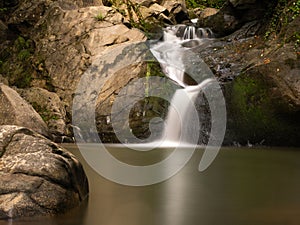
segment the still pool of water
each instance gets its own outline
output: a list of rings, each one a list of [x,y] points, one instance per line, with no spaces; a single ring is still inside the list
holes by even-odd
[[[6,221],[0,221],[0,224],[27,225],[139,225],[275,225],[300,225],[300,149],[259,148],[247,149],[223,148],[211,166],[205,171],[200,173],[197,169],[203,152],[201,149],[197,149],[188,164],[176,175],[164,182],[148,186],[138,187],[133,187],[116,184],[98,175],[84,160],[75,145],[63,145],[77,156],[83,164],[89,180],[90,190],[89,200],[79,207],[63,215],[53,217],[31,218]],[[150,164],[159,160],[169,154],[172,150],[166,149],[159,149],[145,153],[110,147],[111,153],[122,161],[134,164]]]

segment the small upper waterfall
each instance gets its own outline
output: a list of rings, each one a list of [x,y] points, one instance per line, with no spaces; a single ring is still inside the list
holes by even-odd
[[[190,41],[197,41],[197,45],[200,45],[205,39],[213,37],[213,34],[210,29],[198,28],[192,26],[178,25],[169,27],[164,30],[163,41],[156,43],[151,46],[151,51],[161,65],[162,68],[165,75],[182,87],[176,91],[171,101],[164,128],[162,139],[166,142],[189,143],[199,139],[193,132],[189,132],[189,128],[194,125],[198,124],[199,118],[195,111],[194,102],[200,91],[202,89],[209,84],[212,79],[205,79],[197,85],[190,86],[185,83],[185,71],[184,54],[186,51],[186,43]],[[190,123],[186,123],[189,119]]]

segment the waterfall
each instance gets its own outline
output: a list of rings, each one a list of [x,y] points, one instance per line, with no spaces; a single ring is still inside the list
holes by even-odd
[[[186,43],[190,41],[197,41],[198,45],[205,39],[213,37],[213,34],[210,29],[198,28],[192,26],[179,25],[166,28],[164,31],[163,41],[156,43],[151,46],[151,52],[159,62],[165,75],[182,87],[176,91],[171,101],[162,136],[163,142],[172,142],[189,143],[189,139],[198,140],[199,137],[193,137],[193,133],[188,131],[188,127],[193,126],[193,121],[199,120],[198,116],[193,112],[195,99],[203,88],[210,83],[211,79],[204,79],[200,84],[191,86],[187,85],[184,80],[185,73],[184,54],[186,50]],[[182,120],[186,120],[187,117],[192,122],[183,126]]]

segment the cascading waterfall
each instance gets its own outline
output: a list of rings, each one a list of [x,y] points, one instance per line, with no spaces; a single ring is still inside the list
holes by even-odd
[[[214,37],[210,29],[198,28],[191,26],[179,25],[166,28],[164,31],[163,41],[153,44],[151,48],[151,51],[161,65],[162,68],[165,75],[182,87],[182,89],[178,89],[175,93],[171,101],[171,105],[168,112],[162,138],[165,143],[189,143],[189,139],[195,139],[200,137],[193,137],[193,132],[183,131],[186,127],[182,127],[182,120],[188,117],[192,120],[198,119],[198,115],[192,114],[191,110],[194,106],[194,102],[200,91],[203,88],[212,80],[210,79],[206,79],[197,85],[190,86],[186,84],[184,80],[185,72],[185,66],[183,60],[184,53],[187,49],[184,46],[188,41],[195,40],[200,43],[205,39]],[[194,124],[184,124],[189,127]],[[185,135],[181,136],[183,132]]]

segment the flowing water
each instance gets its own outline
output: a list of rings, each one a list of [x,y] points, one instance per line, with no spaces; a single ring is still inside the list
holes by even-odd
[[[191,41],[196,41],[198,46],[207,39],[213,37],[213,34],[210,29],[197,28],[193,26],[178,25],[172,26],[165,29],[163,35],[163,40],[151,46],[151,51],[160,64],[165,75],[182,87],[182,89],[178,89],[173,96],[167,116],[162,138],[165,144],[174,143],[182,144],[183,143],[188,143],[197,144],[199,137],[195,135],[192,128],[190,132],[182,129],[193,126],[199,128],[197,112],[193,112],[192,110],[194,106],[195,100],[201,90],[205,88],[213,80],[210,78],[203,79],[199,84],[193,85],[188,85],[185,81],[185,74],[186,70],[184,61],[185,53],[188,48],[184,46]],[[186,121],[192,121],[189,123]]]
[[[267,148],[247,149],[223,148],[213,164],[204,172],[198,172],[197,167],[203,151],[198,148],[188,164],[176,175],[168,180],[161,183],[142,187],[131,187],[117,184],[107,180],[95,172],[85,161],[75,145],[65,145],[65,147],[75,154],[82,163],[89,179],[90,191],[89,201],[80,207],[60,216],[22,219],[7,221],[0,221],[0,224],[27,225],[153,225],[275,225],[299,225],[300,216],[300,149],[275,149]],[[122,161],[138,165],[146,165],[151,164],[165,157],[170,153],[171,149],[159,149],[149,152],[143,152],[131,151],[124,148],[109,148],[110,152]]]
[[[300,221],[300,149],[291,149],[257,148],[249,149],[223,148],[216,159],[208,169],[202,172],[198,172],[198,165],[203,153],[203,149],[197,147],[191,160],[174,176],[169,179],[159,183],[147,186],[135,187],[118,184],[106,179],[93,170],[82,156],[75,144],[64,144],[66,148],[76,155],[83,165],[89,180],[90,193],[89,199],[79,207],[65,214],[51,217],[39,217],[25,218],[0,222],[0,224],[19,225],[148,225],[260,225],[297,225]],[[165,33],[164,40],[152,46],[152,52],[161,64],[165,74],[182,87],[173,95],[172,104],[176,106],[170,108],[163,134],[166,141],[177,142],[183,129],[179,121],[183,117],[190,117],[190,108],[200,90],[210,84],[210,79],[204,79],[196,85],[188,86],[184,80],[185,67],[181,56],[186,46],[199,45],[207,38],[212,37],[212,33],[206,29],[196,29],[192,27],[178,26],[168,28]],[[133,151],[125,146],[119,145],[105,145],[106,149],[116,158],[123,162],[133,165],[146,166],[159,162],[169,156],[175,150],[172,148],[162,147],[149,151]],[[180,142],[189,142],[184,137]]]

